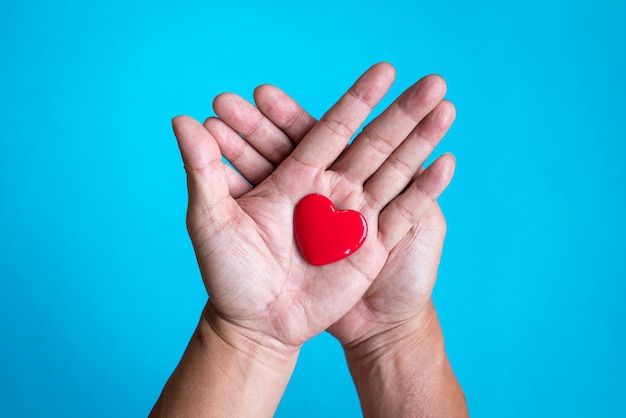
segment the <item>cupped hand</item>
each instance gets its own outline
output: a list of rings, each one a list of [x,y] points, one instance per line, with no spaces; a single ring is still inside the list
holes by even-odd
[[[436,278],[446,229],[445,219],[435,199],[448,184],[454,168],[454,159],[446,154],[425,170],[424,163],[454,120],[455,108],[444,96],[446,87],[440,76],[428,76],[409,88],[387,109],[364,129],[340,155],[322,174],[332,180],[331,197],[341,207],[356,208],[366,214],[371,228],[366,248],[336,266],[327,266],[336,274],[348,274],[331,280],[341,280],[342,287],[355,289],[348,295],[332,296],[329,292],[327,302],[335,304],[334,298],[339,298],[341,307],[316,324],[330,326],[332,320],[343,309],[350,308],[328,329],[348,348],[415,320],[429,321],[429,315],[433,313],[431,295]],[[308,149],[326,147],[323,137],[312,134],[330,122],[341,129],[345,124],[334,115],[335,108],[322,118],[320,124],[292,99],[275,87],[264,85],[255,90],[256,107],[236,95],[224,93],[215,99],[214,108],[220,119],[210,118],[204,124],[217,142],[222,153],[243,176],[227,168],[229,191],[233,197],[254,195],[276,176],[292,165],[289,161],[306,140]],[[354,86],[360,88],[377,82],[360,79]],[[393,72],[386,64],[380,71],[392,78]],[[293,257],[299,267],[303,261],[297,252]],[[321,192],[302,183],[300,187],[312,192]],[[354,125],[350,126],[340,145],[345,147],[347,135]],[[346,264],[352,264],[347,270],[334,269]],[[329,282],[329,289],[338,289]],[[303,280],[317,280],[314,276]]]

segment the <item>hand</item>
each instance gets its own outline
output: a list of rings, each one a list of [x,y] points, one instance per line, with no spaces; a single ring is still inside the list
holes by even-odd
[[[348,179],[353,178],[357,184],[364,182],[364,190],[370,201],[398,193],[411,182],[425,174],[423,165],[430,153],[447,131],[456,116],[454,106],[443,98],[446,89],[443,80],[436,76],[427,76],[407,90],[380,116],[374,120],[330,168]],[[352,348],[363,342],[405,326],[422,330],[433,320],[434,312],[431,295],[436,278],[446,229],[445,219],[433,196],[432,204],[426,201],[419,217],[414,218],[409,231],[391,250],[383,268],[366,292],[348,312],[328,329],[348,348]],[[255,100],[258,108],[236,95],[224,94],[215,98],[214,109],[220,119],[210,118],[204,124],[217,141],[223,154],[253,186],[261,184],[318,122],[283,92],[273,86],[265,85],[255,89]],[[230,190],[235,197],[250,191],[250,186],[240,177],[233,175]],[[453,167],[453,161],[445,160],[448,177]],[[377,165],[382,167],[368,179]]]
[[[203,127],[189,118],[179,117],[173,123],[188,174],[189,199],[188,226],[205,285],[210,296],[209,305],[216,318],[224,320],[263,344],[278,344],[283,347],[296,347],[336,322],[331,331],[347,344],[388,321],[397,321],[409,309],[387,312],[385,298],[390,286],[375,285],[364,295],[375,278],[395,281],[396,274],[407,274],[403,267],[385,267],[391,257],[403,257],[419,246],[423,219],[436,217],[431,205],[451,180],[455,161],[449,154],[439,158],[426,170],[414,169],[416,162],[425,160],[431,150],[419,136],[430,125],[428,137],[438,136],[436,117],[427,114],[441,115],[444,120],[448,105],[439,105],[445,89],[441,79],[431,76],[409,90],[361,133],[352,146],[342,153],[350,138],[391,85],[395,71],[387,64],[379,64],[368,70],[339,101],[306,135],[297,136],[299,143],[295,148],[282,137],[255,146],[258,152],[246,146],[241,147],[233,162],[262,157],[279,166],[269,175],[254,164],[236,165],[256,187],[246,192],[246,183],[221,162],[220,146],[228,159],[230,152],[222,140],[234,132],[216,119],[209,119]],[[301,198],[310,193],[320,193],[327,196],[340,208],[359,210],[368,220],[369,234],[364,246],[348,258],[326,266],[312,267],[301,257],[293,236],[292,220],[294,208]],[[424,281],[419,286],[400,280],[391,292],[405,295],[407,284],[416,295],[430,286]],[[269,125],[262,119],[256,129],[259,133]],[[406,298],[407,306],[419,298]],[[420,156],[406,160],[418,150]]]

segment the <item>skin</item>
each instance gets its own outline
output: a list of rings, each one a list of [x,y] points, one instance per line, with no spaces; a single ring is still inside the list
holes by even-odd
[[[439,409],[462,417],[465,401],[448,364],[431,297],[445,232],[445,222],[435,201],[451,180],[455,163],[453,156],[445,154],[424,170],[423,164],[454,119],[454,107],[443,99],[446,84],[437,76],[426,77],[407,90],[356,137],[350,148],[345,146],[369,113],[389,89],[396,72],[385,63],[372,66],[318,123],[276,87],[262,86],[254,93],[258,109],[235,95],[220,95],[213,104],[219,119],[209,118],[203,126],[185,116],[174,119],[173,124],[188,175],[189,200],[188,227],[205,285],[210,298],[197,331],[152,414],[184,413],[185,407],[201,416],[203,411],[216,416],[255,411],[254,416],[272,415],[292,371],[300,346],[326,328],[342,342],[367,416],[434,416],[440,400],[453,406]],[[301,256],[294,240],[291,221],[296,203],[310,192],[327,195],[337,207],[358,210],[368,219],[369,236],[361,249],[348,258],[326,266],[312,267]],[[206,368],[208,361],[244,371],[224,385],[215,368]],[[248,182],[220,161],[222,154],[231,161]],[[436,382],[444,398],[427,392],[428,382]]]

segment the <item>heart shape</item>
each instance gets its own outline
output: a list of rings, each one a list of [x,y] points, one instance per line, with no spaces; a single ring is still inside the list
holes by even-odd
[[[329,264],[340,260],[350,255],[361,247],[367,237],[367,222],[362,214],[353,210],[337,210],[333,203],[325,196],[318,194],[312,194],[303,198],[295,208],[294,217],[294,229],[297,242],[304,257],[311,264],[317,266]]]

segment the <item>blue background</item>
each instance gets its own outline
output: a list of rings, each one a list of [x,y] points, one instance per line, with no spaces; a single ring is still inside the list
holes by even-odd
[[[227,90],[250,98],[254,86],[268,82],[282,87],[318,118],[369,65],[387,60],[397,67],[397,81],[380,108],[423,74],[438,72],[448,80],[449,97],[457,106],[458,120],[437,151],[453,151],[459,164],[454,181],[440,200],[450,226],[435,296],[451,361],[468,399],[471,413],[477,417],[622,416],[626,390],[625,221],[626,2],[622,1],[422,1],[303,2],[119,1],[120,0],[1,2],[0,14],[0,416],[146,416],[187,344],[206,298],[185,227],[186,190],[182,164],[170,127],[170,117],[183,113],[202,119],[212,114],[212,97]],[[338,342],[323,334],[306,345],[276,416],[360,416],[359,405]]]

